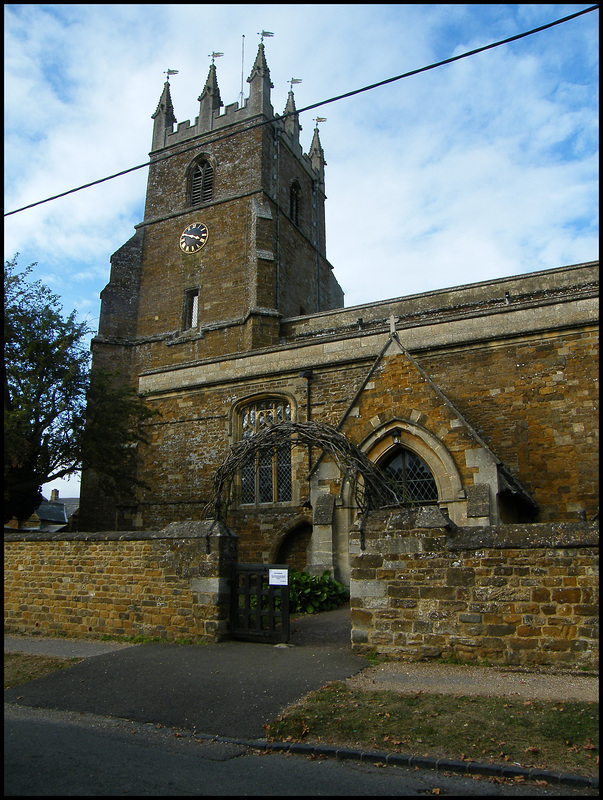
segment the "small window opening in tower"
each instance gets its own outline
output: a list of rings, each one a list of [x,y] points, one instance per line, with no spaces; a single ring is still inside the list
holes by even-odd
[[[199,314],[199,290],[197,289],[186,291],[185,301],[184,328],[187,329],[196,328],[198,324]]]
[[[208,161],[201,161],[194,167],[191,180],[191,205],[198,205],[204,202],[208,202],[212,198],[213,186],[213,168]]]
[[[299,211],[301,190],[298,182],[296,180],[292,185],[290,191],[290,217],[295,224],[299,226]]]

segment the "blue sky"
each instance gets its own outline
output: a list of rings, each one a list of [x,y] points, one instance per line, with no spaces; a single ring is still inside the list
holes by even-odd
[[[327,253],[350,306],[442,288],[592,260],[598,258],[598,10],[522,40],[301,114],[303,148],[309,150],[316,115],[328,118],[319,128],[326,159]],[[265,40],[275,113],[283,113],[291,78],[303,79],[294,89],[298,109],[523,32],[589,7],[571,4],[323,4],[317,5],[9,4],[5,7],[5,212],[148,161],[152,119],[168,68],[180,70],[170,81],[177,121],[195,118],[212,51],[225,53],[216,62],[222,100],[226,105],[240,100],[242,72],[244,97],[262,29],[275,33]],[[37,275],[62,298],[64,306],[97,325],[100,292],[108,281],[110,255],[131,236],[142,218],[147,171],[142,170],[5,218],[5,259],[19,252],[22,267],[37,260]]]

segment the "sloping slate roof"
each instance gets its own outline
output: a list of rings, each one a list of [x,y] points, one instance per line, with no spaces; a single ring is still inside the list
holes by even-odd
[[[41,522],[45,521],[61,524],[66,524],[68,520],[66,515],[64,502],[60,501],[43,501],[36,510],[37,514]]]
[[[66,498],[58,501],[64,504],[66,517],[69,521],[72,515],[78,511],[80,502],[79,498]]]

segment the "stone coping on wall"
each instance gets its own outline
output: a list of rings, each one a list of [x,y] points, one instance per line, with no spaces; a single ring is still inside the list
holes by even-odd
[[[599,547],[599,520],[587,521],[549,522],[516,524],[506,524],[484,527],[458,527],[445,518],[437,507],[426,507],[417,509],[391,508],[371,512],[365,521],[364,533],[371,538],[398,534],[403,536],[412,531],[415,535],[420,530],[426,531],[430,529],[446,537],[445,548],[452,551],[475,550],[486,548],[504,549]]]
[[[494,526],[490,528],[467,528],[459,529],[448,537],[446,544],[447,550],[475,550],[485,548],[499,549],[566,548],[599,547],[599,522],[579,522],[549,523],[536,523]]]
[[[236,534],[221,522],[212,520],[196,521],[188,521],[171,523],[163,529],[159,530],[125,531],[77,532],[65,531],[51,534],[43,532],[29,531],[5,533],[4,542],[19,541],[137,541],[169,539],[190,539],[222,536],[236,538]]]
[[[379,532],[389,535],[397,531],[425,528],[439,529],[446,533],[446,549],[451,550],[474,550],[484,548],[502,549],[595,547],[599,546],[599,521],[556,522],[501,525],[489,527],[451,528],[438,525],[412,524],[409,518],[407,525],[400,524],[400,515],[391,511],[385,512],[373,512],[373,514],[395,514],[396,524],[388,519]],[[172,523],[162,530],[87,532],[61,532],[52,534],[34,531],[5,533],[4,541],[136,541],[167,539],[189,539],[219,536],[237,537],[224,523],[207,520],[198,522],[192,521]],[[366,532],[378,530],[374,522],[366,527]]]

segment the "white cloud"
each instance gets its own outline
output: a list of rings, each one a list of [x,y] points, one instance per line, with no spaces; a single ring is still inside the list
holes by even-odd
[[[309,149],[316,115],[328,117],[320,131],[327,162],[327,253],[350,305],[597,258],[598,16],[595,12],[509,45],[303,113],[302,145]],[[177,120],[194,119],[213,50],[225,53],[217,62],[220,91],[225,105],[240,100],[242,34],[245,38],[244,93],[262,28],[275,32],[265,43],[273,85],[272,100],[276,113],[284,111],[290,77],[303,78],[295,92],[298,109],[518,33],[579,10],[577,5],[362,4],[172,5],[156,4],[5,5],[5,203],[8,211],[147,161],[154,113],[168,67],[180,71],[170,82]],[[68,308],[97,319],[100,292],[108,279],[110,255],[131,236],[143,213],[146,168],[6,218],[5,258],[21,251],[20,265],[35,261]]]

